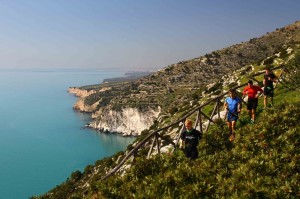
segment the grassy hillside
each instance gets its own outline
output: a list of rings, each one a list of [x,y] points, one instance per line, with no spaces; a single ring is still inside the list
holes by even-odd
[[[178,149],[175,154],[157,156],[151,159],[139,159],[125,176],[115,176],[104,182],[99,182],[94,185],[93,190],[90,196],[102,198],[221,198],[300,198],[300,151],[299,147],[300,141],[300,126],[297,121],[300,117],[300,98],[299,89],[292,91],[287,91],[285,88],[281,87],[275,99],[276,105],[265,112],[261,112],[255,125],[241,125],[237,131],[237,138],[233,143],[229,142],[226,126],[213,128],[205,135],[199,147],[200,156],[196,161],[191,161],[185,158],[183,152]]]
[[[96,162],[95,167],[89,165],[82,174],[78,171],[73,173],[67,181],[40,198],[161,198],[288,198],[300,198],[300,151],[299,147],[300,141],[300,126],[298,122],[300,115],[300,97],[299,88],[300,74],[299,70],[300,54],[296,54],[287,64],[289,72],[289,80],[278,86],[275,92],[275,105],[267,110],[258,109],[257,123],[253,125],[248,124],[248,115],[246,110],[242,113],[238,126],[236,139],[232,144],[228,139],[227,128],[223,120],[221,126],[213,126],[203,138],[199,147],[200,154],[198,159],[194,161],[187,160],[180,148],[172,154],[165,154],[148,159],[139,157],[129,170],[123,176],[115,175],[105,181],[100,181],[108,167],[114,166],[118,155]],[[95,169],[102,171],[89,182],[90,186],[85,185]],[[262,98],[259,105],[262,106]]]
[[[279,84],[275,91],[274,106],[266,110],[261,109],[263,99],[260,99],[257,119],[255,125],[249,125],[248,116],[245,106],[237,126],[236,139],[233,143],[229,142],[227,128],[225,122],[221,120],[219,126],[214,126],[204,135],[198,148],[200,153],[199,158],[194,161],[186,159],[181,149],[177,149],[174,154],[164,154],[147,159],[143,156],[137,159],[123,175],[115,175],[104,181],[99,181],[111,167],[116,166],[119,157],[123,155],[123,152],[96,162],[95,165],[88,165],[83,172],[76,171],[62,184],[42,196],[36,198],[146,198],[270,198],[300,198],[300,151],[299,147],[300,137],[300,126],[298,122],[300,115],[300,46],[296,43],[293,47],[293,53],[285,56],[274,56],[267,58],[268,65],[277,66],[283,63],[287,67],[286,80]],[[238,77],[236,82],[244,83],[250,73],[247,68],[233,74]],[[260,71],[263,65],[256,65],[253,72]],[[187,112],[180,108],[188,104],[180,104],[178,112],[182,110],[182,114]],[[156,128],[160,125],[155,124],[150,128]],[[243,77],[241,73],[247,73]]]

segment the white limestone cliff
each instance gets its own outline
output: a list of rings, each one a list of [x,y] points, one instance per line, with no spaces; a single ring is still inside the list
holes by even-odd
[[[159,106],[156,110],[149,108],[145,111],[141,112],[136,108],[124,108],[120,111],[115,111],[108,108],[102,109],[93,114],[94,121],[90,123],[89,127],[105,131],[120,133],[125,136],[134,135],[132,136],[140,135],[143,130],[148,128],[152,125],[154,121],[158,116],[161,111]]]
[[[96,110],[99,103],[101,99],[92,105],[88,105],[84,103],[84,99],[88,96],[96,92],[97,91],[91,90],[89,91],[73,87],[69,88],[68,92],[73,94],[79,98],[77,102],[73,106],[74,109],[84,112],[88,112],[93,113],[92,116],[93,120],[88,126],[88,127],[104,131],[115,133],[119,133],[125,136],[135,136],[140,135],[142,131],[149,128],[157,118],[161,111],[160,106],[155,109],[151,108],[147,108],[143,111],[141,111],[136,108],[124,108],[119,111],[112,110],[109,106],[103,107],[99,110]],[[103,88],[100,92],[110,89],[108,86],[107,88]]]

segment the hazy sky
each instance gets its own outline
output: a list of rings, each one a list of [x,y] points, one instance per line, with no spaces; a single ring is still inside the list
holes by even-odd
[[[134,69],[147,68],[158,69],[177,62],[197,57],[216,50],[260,36],[294,22],[300,19],[300,0],[294,0],[150,0],[0,0],[0,68],[111,68]]]

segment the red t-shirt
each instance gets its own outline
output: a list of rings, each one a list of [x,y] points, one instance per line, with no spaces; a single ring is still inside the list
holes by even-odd
[[[263,92],[263,91],[260,87],[253,85],[251,88],[249,85],[245,87],[243,93],[243,95],[248,94],[248,98],[255,98],[259,90],[262,94]]]

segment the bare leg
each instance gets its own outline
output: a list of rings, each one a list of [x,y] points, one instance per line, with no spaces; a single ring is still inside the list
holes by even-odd
[[[231,124],[231,131],[232,133],[230,137],[230,141],[233,141],[235,138],[235,129],[236,121],[232,121]]]
[[[264,99],[264,107],[266,110],[267,106],[267,96],[265,94]]]
[[[232,121],[232,134],[235,135],[235,131],[236,121]]]
[[[270,97],[270,100],[273,107],[273,97]]]
[[[254,109],[252,109],[252,119],[253,123],[255,120],[255,116],[256,110]]]
[[[252,110],[249,110],[249,117],[252,118]]]
[[[230,131],[231,134],[232,132],[232,125],[230,121],[227,122],[227,123],[229,131]]]

